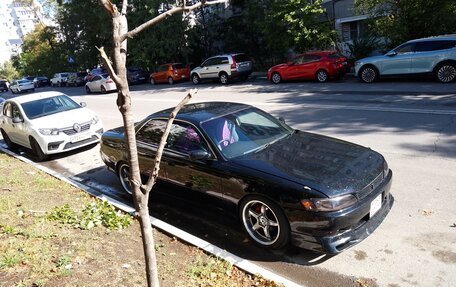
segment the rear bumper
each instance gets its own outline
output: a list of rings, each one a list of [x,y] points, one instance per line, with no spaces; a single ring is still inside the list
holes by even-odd
[[[313,218],[314,222],[309,222],[301,223],[297,222],[291,223],[291,240],[292,244],[301,248],[329,254],[337,254],[355,245],[363,240],[371,234],[383,221],[391,209],[395,198],[389,193],[392,181],[392,172],[390,171],[387,177],[381,185],[368,196],[348,211],[340,213],[329,213],[326,215],[322,214]],[[371,218],[369,214],[371,201],[381,194],[382,200],[382,204],[380,209]]]

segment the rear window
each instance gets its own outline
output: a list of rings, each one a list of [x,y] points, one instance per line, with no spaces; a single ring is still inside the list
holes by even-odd
[[[174,64],[173,67],[175,69],[181,69],[185,68],[185,65],[181,63],[177,63],[179,64]]]
[[[236,54],[238,55],[234,55],[233,58],[234,58],[236,62],[243,62],[250,61],[250,58],[245,54]]]

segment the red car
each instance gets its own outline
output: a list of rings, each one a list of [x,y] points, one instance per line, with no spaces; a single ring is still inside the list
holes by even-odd
[[[298,80],[305,79],[316,80],[319,82],[325,82],[329,79],[339,77],[346,73],[347,69],[347,58],[340,55],[333,51],[322,51],[320,52],[311,52],[299,55],[292,60],[292,61],[274,66],[268,70],[267,77],[269,80],[276,84],[280,83],[281,81],[292,80]]]
[[[185,81],[189,80],[190,76],[190,71],[189,67],[181,63],[167,63],[169,64],[164,64],[158,67],[157,71],[150,75],[150,83],[153,85],[157,83],[165,83],[172,84],[177,81]]]

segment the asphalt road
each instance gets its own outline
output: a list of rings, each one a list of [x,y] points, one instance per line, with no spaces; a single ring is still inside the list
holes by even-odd
[[[384,155],[394,173],[392,192],[395,198],[395,203],[389,215],[378,229],[364,241],[352,248],[334,257],[323,256],[291,247],[282,251],[270,252],[253,246],[240,231],[238,220],[224,211],[210,209],[193,204],[184,203],[164,195],[175,188],[162,183],[158,188],[160,192],[152,197],[151,214],[244,258],[249,259],[281,275],[305,286],[362,286],[356,279],[361,278],[371,286],[456,286],[456,199],[454,195],[456,182],[456,83],[444,85],[428,80],[405,81],[395,80],[366,85],[354,81],[320,84],[309,82],[272,85],[261,78],[244,83],[234,83],[227,86],[212,83],[200,84],[198,93],[192,102],[209,101],[231,101],[252,104],[277,116],[282,116],[291,127],[336,137],[370,147]],[[42,164],[63,174],[107,193],[128,203],[130,199],[121,193],[117,178],[105,169],[99,155],[99,146],[92,146],[81,151],[54,156]],[[131,87],[135,120],[140,120],[151,113],[177,104],[193,86],[190,82],[174,85],[140,85]],[[83,101],[100,116],[106,130],[123,124],[115,103],[116,93],[86,95],[83,88],[58,88],[79,102]],[[0,96],[9,97],[8,93]]]

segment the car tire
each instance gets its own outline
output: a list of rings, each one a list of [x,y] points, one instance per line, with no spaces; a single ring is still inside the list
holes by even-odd
[[[174,81],[172,77],[168,77],[168,83],[169,85],[173,85],[174,83]]]
[[[324,70],[318,70],[316,74],[316,79],[319,83],[323,83],[328,81],[329,77],[329,74]]]
[[[155,85],[156,83],[154,79],[155,78],[150,78],[150,81],[151,85]]]
[[[251,239],[258,245],[268,248],[274,249],[278,249],[284,246],[289,242],[290,236],[290,230],[289,223],[280,207],[273,202],[263,197],[254,195],[249,195],[241,201],[239,212],[242,226]]]
[[[226,85],[227,84],[229,80],[228,75],[224,72],[223,72],[219,74],[219,78],[220,82],[222,85]]]
[[[102,85],[100,88],[102,94],[106,94],[106,92],[107,92],[105,87]]]
[[[436,79],[442,83],[448,83],[453,82],[456,78],[456,65],[452,63],[443,63],[445,64],[441,64],[436,68],[435,73],[435,75]]]
[[[365,83],[371,83],[375,82],[378,78],[379,73],[378,73],[377,69],[373,66],[364,66],[359,72],[359,78]]]
[[[60,82],[58,82],[58,87],[62,87],[62,83]]]
[[[85,86],[86,93],[89,94],[91,93],[91,91],[89,87],[87,86]]]
[[[191,76],[193,84],[194,84],[196,85],[200,83],[200,77],[196,74],[192,74],[192,78]]]
[[[35,91],[34,87],[32,90],[31,88],[31,92],[35,92]]]
[[[271,81],[275,84],[279,84],[282,80],[281,76],[278,72],[274,72],[271,77]]]
[[[3,138],[8,148],[8,149],[13,151],[17,149],[17,144],[13,143],[7,134],[2,128],[1,131],[0,129]]]
[[[123,189],[126,193],[131,195],[132,193],[130,186],[129,175],[130,177],[129,167],[127,163],[123,162],[121,163],[120,163],[117,169],[117,174],[118,176]]]
[[[35,161],[40,162],[45,160],[47,156],[44,153],[41,148],[37,141],[32,137],[30,137],[30,143]]]

